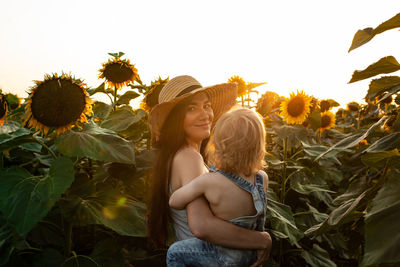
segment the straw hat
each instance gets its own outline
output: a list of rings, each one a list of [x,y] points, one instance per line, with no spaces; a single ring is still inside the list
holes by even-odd
[[[150,111],[149,118],[149,125],[152,137],[152,141],[153,147],[157,140],[158,141],[161,129],[170,112],[175,106],[179,102],[199,92],[204,92],[209,96],[214,115],[214,124],[222,114],[236,104],[237,92],[237,87],[236,83],[226,83],[203,87],[197,80],[192,77],[187,75],[182,76],[178,76],[170,80],[160,91],[158,104]]]

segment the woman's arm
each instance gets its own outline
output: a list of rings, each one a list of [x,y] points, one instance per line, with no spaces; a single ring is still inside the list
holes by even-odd
[[[219,245],[232,248],[243,249],[265,249],[271,247],[271,238],[267,232],[260,232],[253,230],[249,230],[232,224],[214,216],[211,211],[207,201],[203,197],[199,197],[188,204],[186,208],[190,230],[197,238]],[[198,176],[204,173],[204,169],[203,160],[200,154],[195,151],[185,150],[184,153],[178,153],[174,159],[173,168],[180,180],[181,185],[185,185]]]
[[[204,179],[200,176],[176,190],[170,197],[169,202],[169,206],[175,209],[180,209],[178,210],[184,209],[187,204],[204,194],[205,189],[204,184]]]

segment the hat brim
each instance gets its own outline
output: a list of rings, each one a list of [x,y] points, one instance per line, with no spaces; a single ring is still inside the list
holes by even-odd
[[[237,87],[236,83],[224,83],[211,86],[199,88],[175,98],[172,100],[167,102],[161,103],[153,107],[149,114],[149,120],[148,118],[152,139],[152,145],[154,146],[158,140],[162,127],[164,123],[171,111],[178,103],[187,98],[201,92],[205,92],[209,97],[213,111],[214,115],[213,126],[221,115],[230,109],[236,104],[237,92]]]

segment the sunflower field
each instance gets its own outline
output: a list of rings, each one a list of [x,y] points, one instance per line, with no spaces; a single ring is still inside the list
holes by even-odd
[[[155,155],[150,146],[150,133],[147,122],[149,110],[157,104],[159,91],[169,79],[159,78],[147,85],[142,82],[134,65],[120,53],[110,53],[110,59],[99,69],[99,78],[104,82],[96,88],[89,88],[80,80],[67,73],[45,75],[43,80],[35,82],[25,101],[12,94],[0,93],[0,266],[165,266],[166,250],[150,250],[146,236],[146,203],[147,182],[152,169]],[[370,82],[365,98],[366,104],[348,103],[346,108],[338,108],[339,104],[334,99],[318,99],[302,91],[292,92],[288,99],[273,92],[265,92],[255,103],[250,96],[261,83],[247,83],[239,76],[232,76],[227,82],[236,82],[239,87],[238,104],[255,109],[264,117],[267,133],[267,172],[269,176],[268,205],[266,228],[273,240],[272,252],[265,266],[400,266],[400,76],[377,76],[400,71],[400,65],[393,56],[388,56],[353,74],[350,83],[374,77]],[[349,51],[360,47],[384,31],[400,27],[400,13],[376,27],[359,30],[355,35]],[[129,101],[142,96],[141,108],[133,109]],[[102,94],[109,98],[109,103],[92,100],[96,94]]]

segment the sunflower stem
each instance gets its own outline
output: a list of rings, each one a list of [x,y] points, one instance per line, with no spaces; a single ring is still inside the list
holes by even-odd
[[[117,110],[116,109],[117,101],[117,88],[118,87],[114,86],[114,96],[113,111]]]
[[[49,147],[43,142],[36,138],[34,138],[35,141],[47,149],[48,151],[53,157],[54,158],[56,159],[57,157],[55,153],[49,148],[51,147]]]
[[[63,230],[67,231],[65,233],[65,255],[67,258],[71,254],[72,240],[72,223],[70,222],[65,222],[66,229]]]
[[[319,145],[320,144],[321,134],[321,130],[319,129],[317,129],[316,136],[316,141]]]
[[[286,186],[287,166],[287,153],[288,141],[288,137],[285,137],[283,141],[283,168],[282,172],[283,172],[282,176],[282,180],[281,197],[281,202],[284,203],[285,199],[286,190]]]

